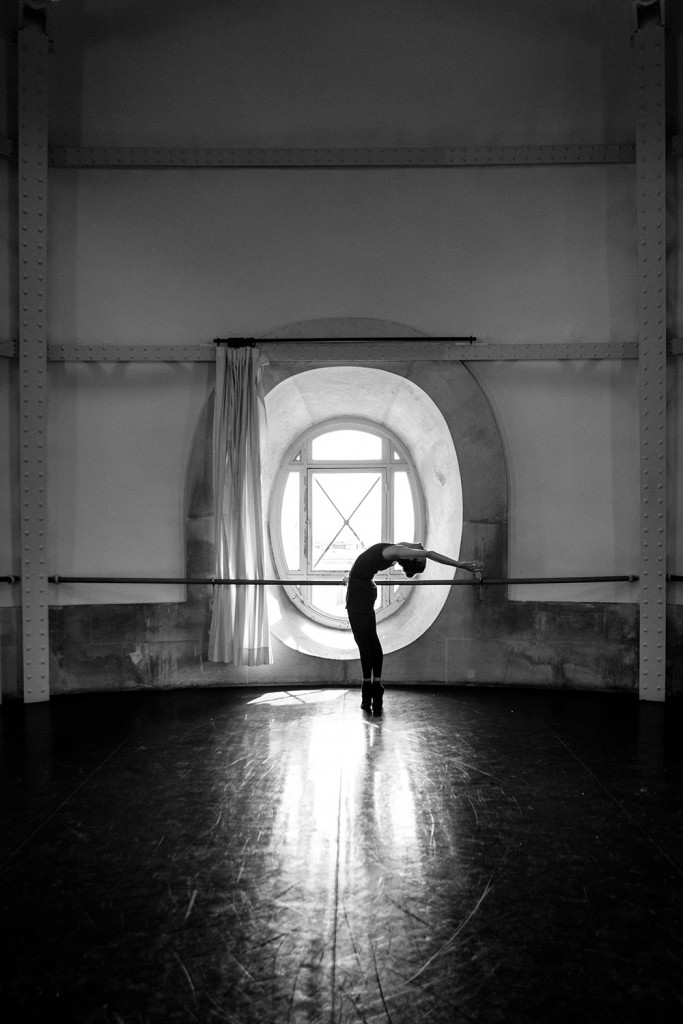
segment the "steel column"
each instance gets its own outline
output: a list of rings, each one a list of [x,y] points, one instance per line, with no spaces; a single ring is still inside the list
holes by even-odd
[[[634,4],[637,26],[634,36],[636,112],[637,258],[639,308],[641,561],[640,566],[640,662],[639,695],[643,700],[664,701],[666,692],[666,399],[666,316],[665,57],[662,9],[658,1]]]
[[[23,22],[18,32],[18,142],[19,332],[20,494],[23,639],[23,694],[25,703],[49,700],[48,592],[46,554],[46,478],[47,322],[46,284],[47,270],[48,85],[48,42],[43,13],[24,6]]]

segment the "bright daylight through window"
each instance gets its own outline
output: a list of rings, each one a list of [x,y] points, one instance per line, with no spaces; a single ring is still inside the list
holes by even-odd
[[[315,620],[341,628],[348,628],[345,610],[345,589],[342,582],[360,551],[377,542],[420,541],[423,528],[423,502],[417,476],[406,448],[385,427],[363,420],[327,422],[305,433],[291,448],[279,474],[270,520],[272,548],[279,577],[289,582],[288,592],[297,605]],[[378,619],[392,613],[409,595],[409,588],[400,588],[396,586],[380,586],[376,608]],[[377,579],[402,580],[402,573],[395,568]],[[338,587],[302,582],[302,580],[338,581]]]

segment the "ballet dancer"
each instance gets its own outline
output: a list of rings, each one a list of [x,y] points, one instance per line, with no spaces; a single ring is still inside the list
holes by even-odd
[[[392,544],[381,542],[369,547],[356,558],[348,576],[346,605],[350,626],[359,651],[362,671],[361,710],[382,714],[384,688],[381,682],[383,651],[377,633],[374,607],[378,589],[372,579],[378,572],[385,571],[398,562],[407,577],[411,578],[425,570],[427,560],[464,569],[477,575],[483,571],[483,561],[459,561],[435,551],[427,550],[420,544],[408,543]]]

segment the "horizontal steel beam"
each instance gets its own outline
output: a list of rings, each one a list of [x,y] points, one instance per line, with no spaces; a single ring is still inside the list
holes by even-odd
[[[215,362],[215,345],[200,345],[171,346],[157,345],[48,345],[48,360],[55,362]]]
[[[71,147],[51,146],[49,152],[50,167],[59,168],[115,168],[124,169],[147,168],[272,168],[276,169],[317,168],[516,166],[566,164],[614,164],[635,162],[635,147],[633,143],[605,144],[502,146],[351,148],[251,148]]]
[[[404,359],[415,361],[457,360],[466,362],[483,361],[515,361],[637,359],[639,354],[637,342],[511,343],[507,344],[450,342],[437,339],[412,337],[392,339],[363,338],[349,339],[256,339],[258,347],[278,361],[299,361],[303,359],[314,361],[350,360],[393,361]],[[52,362],[214,362],[216,345],[67,345],[49,344],[48,360]],[[0,342],[0,356],[11,358],[18,356],[18,348],[15,342]]]
[[[400,339],[402,345],[382,339],[322,340],[308,347],[310,342],[265,340],[258,342],[260,348],[267,354],[272,352],[272,359],[280,361],[297,361],[303,358],[319,361],[343,359],[347,360],[362,359],[374,361],[393,361],[397,360],[424,361],[456,360],[466,362],[520,360],[537,361],[554,360],[637,359],[637,343],[605,343],[599,344],[581,343],[495,344],[491,343],[467,344],[440,342],[432,339]]]
[[[88,168],[107,167],[127,168],[136,167],[282,167],[459,166],[566,164],[586,163],[598,164],[635,162],[635,147],[633,143],[595,144],[487,147],[433,147],[300,149],[266,148],[114,147],[84,147],[50,146],[49,151],[50,166],[57,168],[74,167]],[[15,160],[17,151],[14,139],[0,136],[0,158]],[[677,160],[683,156],[683,135],[677,135],[670,138],[668,156]]]
[[[603,164],[635,162],[635,147],[632,143],[485,147],[470,146],[460,147],[336,148],[314,149],[257,148],[123,147],[84,147],[50,146],[49,151],[50,166],[57,168],[96,168],[113,167],[123,169],[142,167],[256,167],[275,168],[328,167],[406,167],[547,165],[552,164]],[[16,160],[16,144],[13,139],[0,136],[0,158]],[[670,140],[668,155],[676,160],[683,156],[683,135],[675,135]]]

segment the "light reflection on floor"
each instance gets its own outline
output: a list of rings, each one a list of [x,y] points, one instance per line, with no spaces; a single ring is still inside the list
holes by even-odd
[[[268,820],[268,829],[259,831],[259,854],[278,867],[249,896],[250,907],[277,905],[278,969],[296,971],[290,994],[291,1013],[304,1019],[313,996],[324,1004],[330,1020],[344,1020],[362,1005],[372,1014],[404,997],[406,976],[419,971],[434,949],[433,944],[443,926],[444,904],[435,897],[431,872],[438,861],[437,844],[446,832],[452,872],[458,870],[457,837],[453,834],[454,808],[446,815],[435,809],[441,820],[436,838],[433,802],[436,778],[425,770],[424,735],[416,735],[408,722],[361,713],[358,691],[273,691],[249,703],[249,715],[266,713],[267,749],[261,754],[259,770],[268,781],[268,803],[260,802],[249,816]],[[449,895],[461,887],[462,877],[448,879]],[[320,696],[326,698],[324,711],[311,708]],[[251,742],[245,768],[255,766]],[[401,1006],[394,1005],[392,1013],[402,1020]],[[382,997],[378,996],[378,974],[383,980]],[[250,875],[246,868],[240,879],[244,885]],[[257,852],[245,846],[247,858]],[[431,996],[424,1005],[434,1009]]]
[[[328,703],[342,698],[348,691],[344,689],[333,689],[328,688],[313,690],[308,689],[302,690],[289,690],[269,692],[247,702],[251,705],[289,706],[299,704]]]

